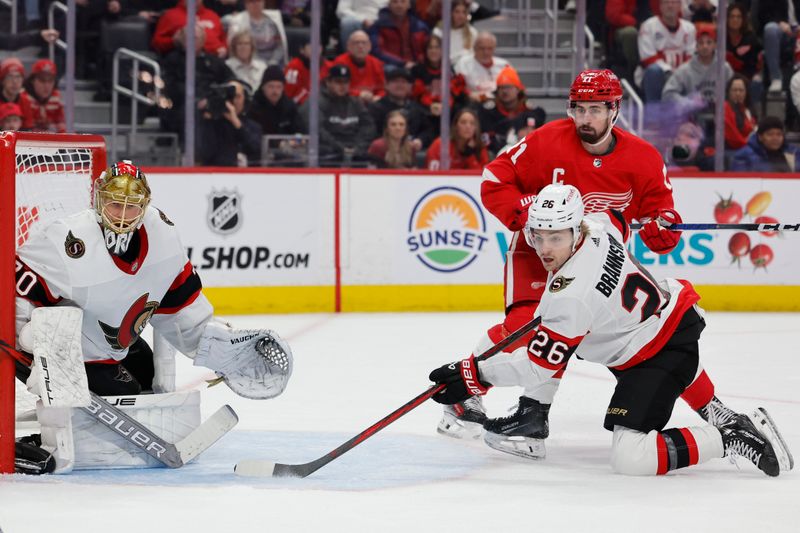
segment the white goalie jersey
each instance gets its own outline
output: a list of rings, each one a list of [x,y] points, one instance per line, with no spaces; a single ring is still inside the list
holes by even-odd
[[[29,318],[34,307],[61,305],[80,307],[83,311],[82,348],[85,361],[122,360],[149,321],[172,344],[188,355],[194,353],[205,325],[212,316],[213,308],[201,292],[201,282],[188,259],[172,222],[156,208],[148,207],[141,227],[138,231],[139,247],[137,256],[128,263],[107,251],[103,229],[99,226],[93,210],[89,209],[51,223],[34,231],[17,251],[16,280],[17,297],[16,304],[17,334]]]
[[[564,369],[573,353],[583,359],[621,370],[631,367],[657,354],[673,334],[684,313],[700,299],[689,282],[670,278],[658,281],[628,255],[625,245],[629,235],[629,229],[621,214],[611,211],[587,215],[584,220],[589,227],[589,232],[572,256],[558,271],[549,273],[546,288],[535,315],[541,317],[541,322],[529,346],[515,350],[512,357],[496,357],[479,362],[482,377],[494,385],[525,384],[527,395],[544,403],[551,402]]]

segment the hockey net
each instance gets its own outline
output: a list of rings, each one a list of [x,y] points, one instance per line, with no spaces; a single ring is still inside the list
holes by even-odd
[[[31,232],[51,221],[77,212],[90,206],[92,201],[92,184],[106,167],[105,141],[101,136],[91,135],[6,132],[0,134],[0,183],[2,190],[0,197],[0,245],[5,251],[15,250],[27,240]],[[21,387],[15,387],[13,360],[0,354],[0,472],[13,472],[14,419],[16,414],[32,407],[32,397]],[[14,254],[4,252],[0,272],[0,339],[13,346],[15,342],[14,322],[15,266]]]

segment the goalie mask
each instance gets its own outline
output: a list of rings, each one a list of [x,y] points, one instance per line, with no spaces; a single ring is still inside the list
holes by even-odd
[[[133,232],[140,227],[147,207],[151,198],[151,191],[146,178],[139,168],[128,161],[121,161],[106,169],[95,183],[94,207],[97,220],[104,228],[120,235]]]

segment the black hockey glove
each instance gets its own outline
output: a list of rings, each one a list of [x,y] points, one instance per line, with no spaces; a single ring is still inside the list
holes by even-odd
[[[430,373],[429,379],[437,384],[443,384],[447,387],[433,396],[433,400],[442,404],[453,404],[462,402],[472,396],[485,394],[492,385],[480,380],[478,369],[474,356],[439,367]]]

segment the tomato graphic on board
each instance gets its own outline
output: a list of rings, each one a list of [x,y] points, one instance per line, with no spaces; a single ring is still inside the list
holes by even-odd
[[[736,263],[740,266],[741,257],[747,256],[750,251],[751,243],[749,236],[743,232],[736,232],[731,238],[728,244],[728,248],[732,258],[732,263]]]
[[[742,219],[743,213],[742,206],[736,201],[732,200],[732,196],[726,199],[720,196],[720,201],[715,205],[714,212],[714,217],[717,223],[738,223]]]
[[[770,264],[774,257],[772,249],[767,244],[758,244],[750,250],[750,258],[752,263],[756,269],[761,268],[766,269],[766,266]]]
[[[778,224],[779,221],[775,218],[770,216],[759,216],[753,221],[757,224]],[[778,231],[759,231],[760,234],[769,237],[773,237],[778,235]]]

